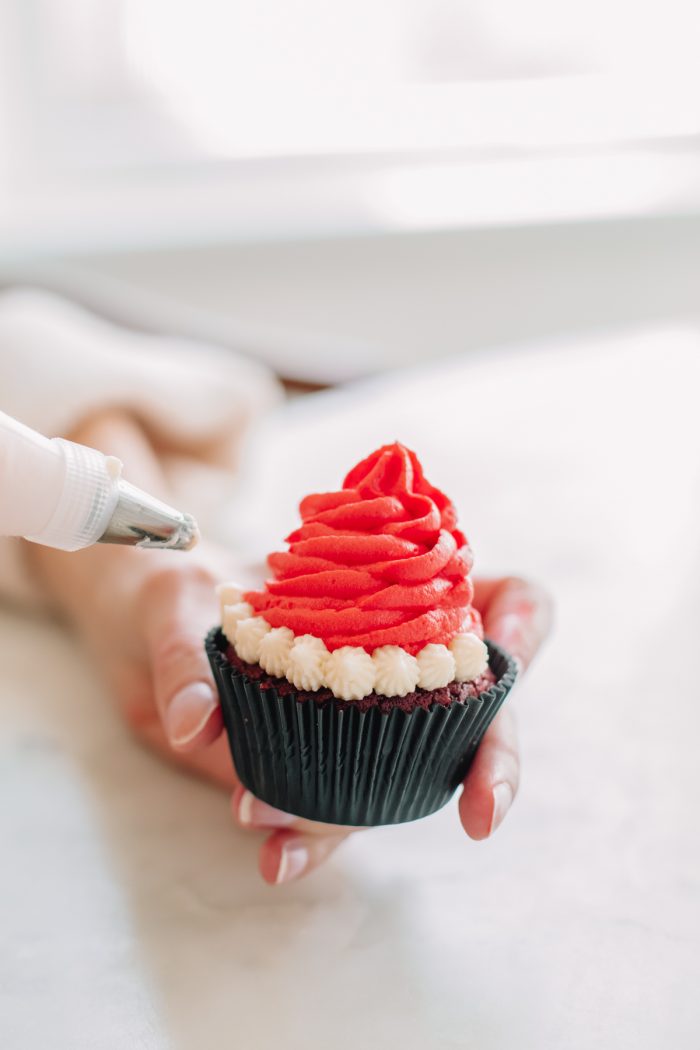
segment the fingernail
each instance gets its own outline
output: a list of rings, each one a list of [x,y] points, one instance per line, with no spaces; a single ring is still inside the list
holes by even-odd
[[[308,866],[309,858],[308,850],[303,846],[297,844],[283,845],[280,855],[280,861],[275,883],[279,884],[290,881],[300,875]]]
[[[493,805],[491,821],[489,831],[489,836],[496,830],[503,820],[513,801],[513,792],[509,783],[505,782],[501,782],[494,786],[492,793]]]
[[[211,686],[204,682],[193,682],[181,689],[170,702],[166,715],[166,731],[171,743],[176,747],[182,747],[190,743],[202,730],[219,704]]]
[[[277,809],[260,800],[246,789],[239,800],[236,816],[240,824],[247,827],[282,827],[289,826],[295,819],[293,815]]]

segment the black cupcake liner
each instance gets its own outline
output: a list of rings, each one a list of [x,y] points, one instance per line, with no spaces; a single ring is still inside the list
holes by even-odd
[[[445,806],[466,774],[487,729],[511,689],[517,674],[515,662],[503,649],[488,640],[489,664],[497,682],[476,698],[405,711],[398,707],[383,713],[377,706],[361,712],[353,703],[334,699],[320,704],[311,699],[299,700],[293,691],[281,696],[273,686],[264,689],[226,659],[227,640],[219,627],[208,633],[205,644],[220,695],[223,715],[234,762],[240,781],[257,797],[280,810],[313,820],[349,826],[372,826],[417,820]]]

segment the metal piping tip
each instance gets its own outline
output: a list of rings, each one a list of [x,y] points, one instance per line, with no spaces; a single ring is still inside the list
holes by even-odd
[[[191,515],[180,512],[121,479],[117,482],[118,498],[116,506],[107,528],[97,542],[128,545],[152,549],[167,549],[190,550],[199,540],[199,531],[196,521]]]

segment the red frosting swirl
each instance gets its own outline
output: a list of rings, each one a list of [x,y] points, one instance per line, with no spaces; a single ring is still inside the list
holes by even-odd
[[[469,575],[473,558],[464,534],[458,528],[455,507],[443,493],[429,484],[415,453],[398,443],[382,447],[349,471],[341,491],[307,496],[299,505],[303,524],[288,537],[289,551],[271,554],[267,561],[274,575],[260,592],[248,592],[244,597],[272,627],[287,626],[297,635],[310,634],[322,639],[330,651],[345,645],[363,647],[369,652],[382,645],[399,645],[413,654],[429,643],[447,644],[460,630],[482,633],[479,615],[472,607],[473,588]]]

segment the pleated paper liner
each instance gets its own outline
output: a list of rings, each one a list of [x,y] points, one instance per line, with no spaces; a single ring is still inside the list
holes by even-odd
[[[468,771],[482,737],[511,689],[517,673],[514,661],[504,650],[487,640],[490,667],[498,681],[477,697],[445,706],[435,703],[428,710],[418,707],[408,713],[397,707],[384,714],[375,706],[361,713],[352,702],[332,700],[320,705],[309,699],[299,700],[293,692],[281,696],[274,687],[264,689],[229,662],[224,654],[228,644],[219,627],[210,630],[205,643],[220,695],[225,724],[237,773],[244,786],[260,799],[281,810],[316,821],[353,826],[370,826],[405,822],[423,817],[445,806]]]

